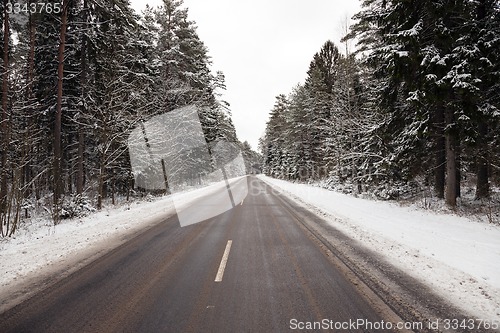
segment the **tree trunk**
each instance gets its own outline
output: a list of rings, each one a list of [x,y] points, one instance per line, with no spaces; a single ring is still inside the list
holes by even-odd
[[[460,199],[461,195],[461,182],[462,178],[461,169],[461,153],[460,136],[456,135],[454,139],[455,145],[455,150],[456,176],[455,197]]]
[[[4,31],[3,58],[3,73],[2,77],[3,81],[2,88],[2,99],[1,138],[0,146],[1,146],[0,184],[0,214],[4,212],[6,208],[7,198],[7,159],[9,139],[8,136],[8,95],[9,63],[9,40],[10,36],[9,17],[7,9],[8,0],[4,0],[3,4],[4,10],[4,18],[3,27]]]
[[[30,112],[34,109],[28,108],[25,136],[25,161],[23,164],[23,179],[22,183],[24,190],[24,198],[27,198],[31,195],[32,191],[30,184],[32,180],[32,165],[27,161],[31,158],[34,159],[33,148],[32,142],[34,141],[31,130],[34,123],[33,118],[34,114]],[[35,21],[32,13],[29,13],[28,30],[29,28],[29,49],[27,66],[28,69],[26,75],[27,82],[26,91],[26,100],[28,105],[32,103],[33,97],[34,66],[35,50],[35,36],[36,30]],[[28,0],[28,8],[32,4],[31,0]],[[26,218],[29,212],[25,209]]]
[[[54,131],[54,164],[53,168],[54,184],[54,203],[57,204],[62,194],[62,168],[61,161],[62,157],[61,140],[61,130],[62,108],[63,87],[64,69],[64,61],[65,39],[67,24],[68,0],[63,0],[63,8],[61,20],[60,41],[58,53],[58,73],[57,96],[56,113]]]
[[[84,138],[83,129],[81,125],[79,125],[78,142],[78,149],[77,182],[77,194],[83,194],[84,182]]]
[[[481,114],[478,126],[478,149],[479,151],[476,157],[476,162],[477,168],[476,173],[477,177],[476,182],[476,191],[475,198],[477,199],[488,198],[490,194],[489,183],[489,159],[487,146],[488,126]],[[484,29],[486,14],[487,0],[481,0],[478,2],[476,15],[478,24],[481,29]]]
[[[480,146],[479,148],[480,150],[478,156],[476,157],[477,171],[476,193],[475,195],[476,199],[489,198],[489,175],[488,171],[489,167],[488,162],[488,153],[484,143],[484,139],[488,133],[488,128],[487,124],[483,121],[481,121],[478,130],[480,139],[479,142]]]
[[[80,118],[78,128],[78,151],[77,174],[77,194],[82,194],[84,186],[84,163],[85,139],[83,131],[82,119]],[[81,55],[82,73],[81,71],[82,99],[82,106],[81,108],[82,116],[86,113],[85,102],[85,87],[87,83],[87,39],[86,34],[82,40]],[[86,25],[88,22],[88,9],[87,0],[84,0],[83,5],[84,21]]]
[[[170,187],[169,189],[168,177],[166,172],[166,168],[164,159],[161,159],[161,162],[163,174],[165,187],[165,193],[169,195],[171,194]]]
[[[102,204],[104,193],[105,170],[105,157],[101,155],[100,162],[100,168],[98,184],[97,208],[98,210],[102,209]],[[103,152],[102,155],[104,154]]]
[[[445,135],[446,139],[446,189],[445,198],[446,202],[449,206],[454,208],[456,206],[457,180],[456,137],[453,129],[448,128]],[[447,126],[453,125],[454,116],[454,112],[451,106],[446,108],[445,117],[445,121]]]
[[[112,196],[112,205],[115,205],[116,203],[115,199],[116,183],[115,172],[113,171],[111,182],[112,190],[111,188],[112,192],[111,194]]]
[[[36,27],[34,19],[33,14],[29,13],[29,31],[30,29],[29,37],[30,47],[28,59],[28,87],[28,98],[32,97],[33,84],[34,74],[34,70],[35,48],[35,39]],[[29,1],[29,6],[33,2]]]
[[[435,179],[434,186],[435,192],[438,198],[444,199],[445,182],[446,166],[446,142],[444,132],[444,110],[442,105],[437,105],[435,117],[436,117],[435,124],[435,131],[436,129],[435,138],[436,142],[435,143],[436,147],[435,156]]]

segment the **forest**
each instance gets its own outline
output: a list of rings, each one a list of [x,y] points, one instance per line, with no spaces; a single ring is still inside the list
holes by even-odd
[[[312,58],[304,81],[288,93],[277,96],[265,133],[260,142],[265,173],[276,178],[305,181],[325,181],[352,193],[371,192],[384,199],[396,198],[408,191],[428,188],[451,207],[455,207],[465,185],[473,184],[476,199],[486,199],[500,184],[500,3],[496,0],[393,0],[364,0],[361,11],[353,17],[353,25],[345,27],[343,41],[327,41]],[[51,216],[54,224],[63,218],[102,208],[106,200],[113,204],[120,199],[138,195],[130,165],[127,138],[134,128],[158,115],[189,105],[196,104],[207,144],[222,140],[239,144],[249,167],[258,164],[258,156],[247,143],[239,143],[231,118],[230,105],[220,97],[225,87],[224,73],[212,71],[207,48],[197,34],[195,26],[181,0],[164,0],[163,6],[135,13],[128,0],[63,0],[58,7],[39,7],[31,0],[18,0],[15,8],[10,0],[0,2],[1,33],[0,37],[2,96],[0,123],[0,221],[2,237],[13,235],[21,220],[41,211]]]
[[[487,199],[500,183],[500,2],[495,0],[364,0],[361,11],[353,17],[353,25],[346,27],[341,43],[327,41],[312,58],[304,83],[297,85],[290,93],[277,96],[260,146],[264,156],[264,172],[272,177],[302,181],[320,181],[353,194],[368,192],[385,199],[396,199],[407,193],[430,189],[434,197],[441,198],[453,210],[465,184],[473,188],[475,199]]]
[[[238,143],[246,157],[256,158],[249,145],[238,141],[232,121],[229,104],[220,99],[220,94],[225,88],[223,72],[213,73],[207,48],[197,35],[195,23],[190,20],[181,0],[165,0],[164,5],[157,8],[148,7],[139,15],[132,9],[128,0],[62,0],[60,7],[37,7],[32,0],[18,0],[16,9],[9,0],[3,0],[0,12],[2,24],[1,44],[2,101],[0,143],[0,221],[2,237],[13,235],[21,220],[40,210],[48,214],[56,225],[60,219],[102,208],[104,199],[114,204],[116,200],[136,195],[127,146],[127,137],[133,129],[154,116],[188,105],[199,106],[199,117],[207,143],[221,140]]]

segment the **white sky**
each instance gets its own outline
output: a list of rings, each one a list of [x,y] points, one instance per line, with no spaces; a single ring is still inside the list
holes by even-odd
[[[213,63],[212,71],[220,70],[225,74],[227,90],[222,98],[231,104],[232,117],[240,140],[248,142],[257,150],[258,139],[263,135],[270,111],[278,94],[288,94],[296,84],[304,82],[309,64],[313,56],[329,38],[340,47],[340,42],[342,21],[359,11],[360,7],[360,0],[254,0],[250,1],[236,0],[184,0],[184,6],[189,8],[189,19],[196,22],[200,38],[208,48]],[[134,9],[141,11],[147,3],[153,6],[162,5],[162,0],[130,0]]]

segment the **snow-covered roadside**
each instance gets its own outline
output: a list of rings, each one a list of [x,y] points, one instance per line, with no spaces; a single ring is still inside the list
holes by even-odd
[[[394,203],[362,199],[309,185],[292,183],[263,176],[258,176],[263,180],[309,205],[317,208],[332,225],[376,252],[381,254],[392,263],[426,284],[446,299],[450,300],[455,305],[482,320],[500,320],[500,227],[475,221],[467,218],[421,210],[414,207],[402,207]]]
[[[28,225],[24,223],[12,238],[0,240],[0,313],[34,293],[33,286],[43,286],[43,279],[50,277],[55,273],[65,275],[69,274],[101,255],[123,243],[135,235],[158,223],[172,215],[178,210],[189,206],[192,201],[215,192],[226,186],[225,182],[220,182],[206,187],[153,199],[151,202],[139,201],[115,207],[109,207],[86,217],[64,220],[57,226],[53,226],[51,221],[45,220],[38,220]]]

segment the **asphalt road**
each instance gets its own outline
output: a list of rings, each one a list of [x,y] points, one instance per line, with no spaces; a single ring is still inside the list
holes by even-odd
[[[231,210],[201,223],[180,227],[177,217],[171,217],[23,303],[0,315],[0,332],[260,332],[287,332],[313,321],[332,320],[339,323],[361,319],[374,323],[388,320],[384,308],[374,307],[360,288],[352,283],[344,271],[332,262],[331,254],[324,250],[302,225],[290,208],[291,203],[275,194],[269,186],[256,178],[248,178],[249,194]],[[372,332],[368,329],[355,330],[351,327],[340,332]]]

